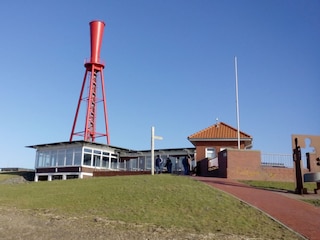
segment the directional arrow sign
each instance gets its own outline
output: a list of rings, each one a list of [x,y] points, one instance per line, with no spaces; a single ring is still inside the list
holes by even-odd
[[[154,136],[153,138],[157,140],[163,140],[163,137],[159,136]]]

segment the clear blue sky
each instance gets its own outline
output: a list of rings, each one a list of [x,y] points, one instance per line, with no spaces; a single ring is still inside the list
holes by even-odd
[[[62,0],[54,1],[38,0],[28,1],[16,0],[0,2],[1,56],[0,61],[1,71],[1,150],[0,167],[34,167],[35,150],[24,147],[29,145],[68,141],[85,70],[83,63],[90,55],[89,22],[93,20],[102,20],[106,23],[101,54],[107,65],[104,71],[109,120],[111,145],[139,150],[150,148],[151,127],[155,125],[156,135],[162,136],[164,140],[156,142],[156,148],[193,147],[187,139],[188,136],[215,123],[217,119],[237,128],[235,86],[234,55],[238,58],[240,130],[253,136],[253,149],[271,153],[291,153],[291,134],[303,134],[320,135],[319,121],[320,117],[320,1],[316,0],[219,0],[110,0],[86,1]]]

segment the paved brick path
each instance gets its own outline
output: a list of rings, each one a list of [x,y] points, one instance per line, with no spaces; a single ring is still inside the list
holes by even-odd
[[[313,240],[320,240],[320,208],[315,207],[298,199],[295,197],[290,197],[271,190],[266,190],[254,188],[235,181],[219,178],[194,177],[194,179],[201,181],[230,194],[255,207],[266,213],[276,220],[308,239]],[[317,194],[315,197],[318,198]]]

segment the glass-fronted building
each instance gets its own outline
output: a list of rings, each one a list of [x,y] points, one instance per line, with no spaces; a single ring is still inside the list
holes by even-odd
[[[52,180],[93,177],[96,172],[109,171],[151,171],[151,150],[139,151],[98,143],[83,141],[72,141],[70,142],[62,142],[46,144],[34,145],[28,147],[36,149],[35,166],[35,181]],[[187,156],[191,159],[194,159],[195,149],[193,148],[179,148],[177,149],[167,149],[155,150],[154,154],[159,155],[163,158],[164,162],[169,158],[173,163],[173,171],[182,171],[181,158]]]

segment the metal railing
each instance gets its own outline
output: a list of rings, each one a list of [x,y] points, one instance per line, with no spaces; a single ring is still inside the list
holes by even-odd
[[[293,159],[291,154],[266,153],[261,153],[261,165],[264,166],[270,167],[274,167],[293,168],[294,164]],[[147,158],[143,157],[139,158],[135,159],[129,159],[122,162],[112,162],[111,167],[112,170],[137,171],[143,171],[150,170],[151,168],[151,159],[147,157]],[[182,165],[180,162],[172,161],[173,165],[172,168],[173,172],[181,171],[182,169]]]
[[[110,170],[125,171],[147,171],[151,170],[151,159],[150,157],[142,157],[124,160],[123,162],[115,162],[111,164],[111,166]],[[178,161],[173,159],[172,164],[172,172],[177,173],[183,171],[183,167],[181,161]],[[166,161],[165,159],[161,167],[163,171],[166,171],[165,163]]]
[[[261,153],[261,164],[262,166],[277,167],[293,168],[293,161],[292,154],[285,154],[267,153]]]

